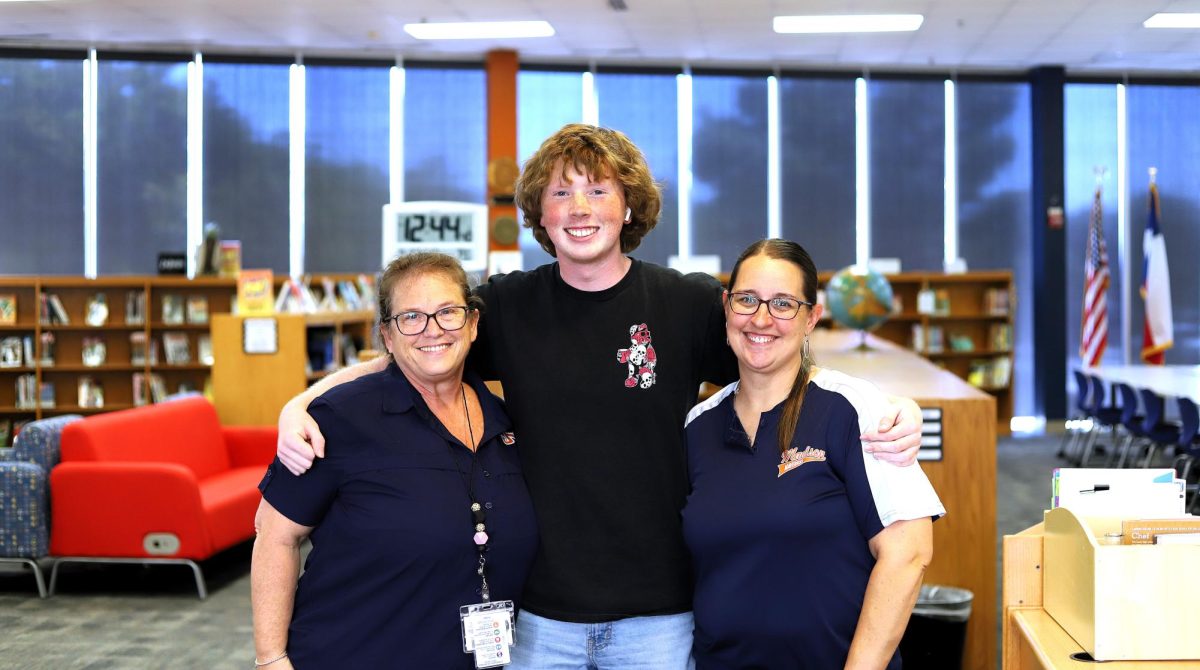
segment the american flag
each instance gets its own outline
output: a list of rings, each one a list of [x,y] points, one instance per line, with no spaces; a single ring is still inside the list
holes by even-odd
[[[1097,185],[1089,225],[1087,249],[1085,261],[1085,290],[1082,321],[1080,354],[1084,366],[1094,367],[1099,365],[1107,346],[1108,318],[1107,296],[1110,280],[1108,256],[1102,230],[1102,207],[1101,188]]]

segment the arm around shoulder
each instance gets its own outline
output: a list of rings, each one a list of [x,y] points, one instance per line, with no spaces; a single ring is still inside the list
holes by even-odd
[[[300,475],[310,469],[315,458],[324,456],[324,438],[317,424],[308,413],[308,406],[325,392],[339,385],[369,374],[381,371],[387,368],[390,357],[381,356],[374,359],[341,369],[327,376],[286,403],[281,411],[278,425],[277,454],[282,464],[293,474]]]

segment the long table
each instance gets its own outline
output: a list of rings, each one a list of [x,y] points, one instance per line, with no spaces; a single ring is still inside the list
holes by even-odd
[[[1136,388],[1145,388],[1165,397],[1186,397],[1200,405],[1200,365],[1165,365],[1161,366],[1141,365],[1103,365],[1097,367],[1085,368],[1085,372],[1095,376],[1107,383],[1124,383]]]
[[[987,670],[995,667],[997,626],[996,561],[996,411],[994,398],[918,355],[878,338],[868,337],[869,350],[858,349],[858,332],[817,329],[810,338],[816,364],[872,381],[886,393],[913,398],[923,409],[940,409],[942,459],[920,463],[947,510],[947,515],[933,524],[934,556],[925,576],[925,583],[962,587],[974,592],[974,601],[968,625],[963,667],[973,670]]]

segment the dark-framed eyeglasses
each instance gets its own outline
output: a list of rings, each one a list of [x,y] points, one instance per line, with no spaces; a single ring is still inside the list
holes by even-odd
[[[412,310],[401,312],[383,319],[383,323],[394,322],[397,330],[403,335],[414,336],[422,334],[426,330],[430,317],[434,319],[443,331],[455,331],[463,328],[472,309],[464,305],[444,307],[433,313],[428,313]]]
[[[755,315],[762,304],[766,304],[769,313],[772,317],[783,320],[790,320],[796,318],[802,305],[812,307],[813,303],[786,297],[778,297],[767,299],[763,299],[751,293],[743,292],[728,293],[728,303],[732,311],[736,314],[750,316]]]

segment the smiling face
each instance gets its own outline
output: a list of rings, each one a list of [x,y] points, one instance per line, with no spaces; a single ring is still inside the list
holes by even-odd
[[[802,305],[794,320],[779,319],[771,315],[767,305],[763,302],[753,316],[737,314],[729,308],[728,290],[725,295],[725,309],[727,338],[738,360],[743,377],[749,374],[771,375],[779,373],[793,379],[801,364],[801,355],[804,338],[815,326],[821,314],[821,306],[810,307]],[[789,261],[758,255],[745,259],[740,266],[732,292],[753,294],[764,301],[782,297],[806,302],[803,274],[799,266]]]
[[[470,346],[477,336],[478,312],[468,312],[467,322],[460,330],[444,331],[434,317],[430,317],[423,333],[416,335],[403,335],[396,328],[394,321],[389,321],[381,327],[383,339],[388,350],[405,376],[416,385],[427,387],[440,382],[461,380],[465,362]],[[391,316],[409,311],[433,314],[444,307],[467,305],[467,298],[458,284],[442,272],[422,272],[395,282],[391,294]]]
[[[621,254],[620,234],[626,222],[626,208],[623,189],[620,183],[608,176],[580,174],[572,165],[564,168],[560,160],[553,169],[551,178],[543,192],[541,224],[553,243],[561,264],[578,266],[601,265],[619,260]]]

